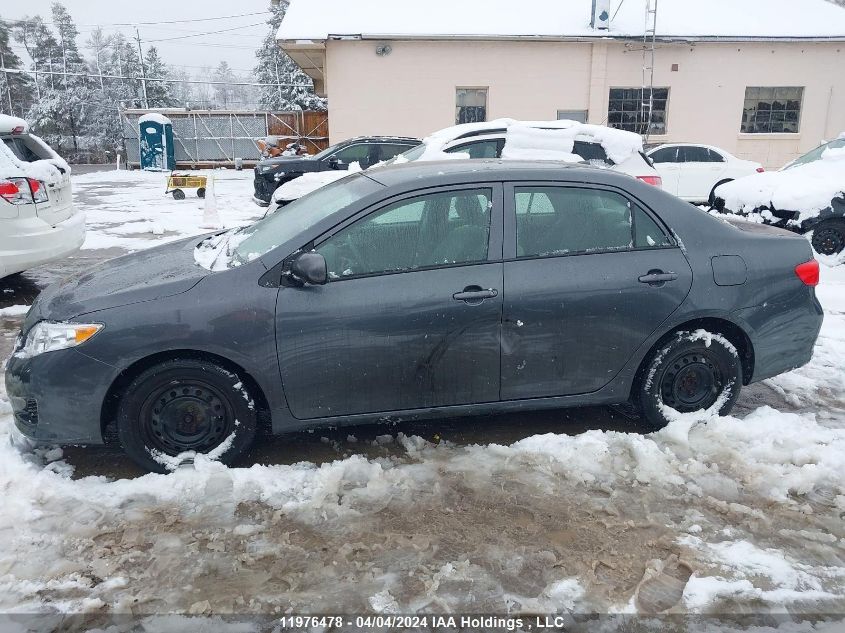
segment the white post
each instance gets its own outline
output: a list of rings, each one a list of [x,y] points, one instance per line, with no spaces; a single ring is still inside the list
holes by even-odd
[[[214,181],[214,172],[210,171],[207,178],[202,221],[200,228],[209,229],[219,229],[223,227],[217,208]]]

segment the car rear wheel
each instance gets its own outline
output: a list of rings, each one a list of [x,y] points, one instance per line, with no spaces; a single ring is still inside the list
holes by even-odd
[[[670,422],[675,413],[686,413],[718,407],[718,415],[728,415],[738,398],[743,380],[741,363],[736,348],[722,336],[701,330],[677,332],[651,355],[645,366],[637,396],[644,423],[651,430],[661,429]]]
[[[720,186],[727,183],[732,181],[734,179],[725,179],[716,183],[711,190],[708,199],[708,203],[710,207],[715,209],[718,211],[724,211],[724,200],[716,196],[716,189]]]
[[[164,473],[196,454],[207,454],[228,465],[249,449],[253,442],[257,427],[257,414],[253,397],[240,377],[214,363],[192,359],[175,359],[152,367],[138,375],[128,386],[118,408],[117,423],[120,442],[128,456],[145,470]]]
[[[812,246],[817,253],[828,256],[837,255],[845,250],[845,220],[835,219],[830,219],[820,223],[813,229]]]

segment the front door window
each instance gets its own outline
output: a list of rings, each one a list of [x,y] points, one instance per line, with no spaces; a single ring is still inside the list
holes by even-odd
[[[392,204],[354,223],[318,245],[316,250],[326,258],[330,279],[389,273],[485,261],[487,257],[490,229],[492,193],[490,189],[470,189],[450,192],[442,192],[415,197]]]

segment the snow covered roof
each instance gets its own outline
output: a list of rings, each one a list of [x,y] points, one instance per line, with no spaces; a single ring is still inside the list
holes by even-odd
[[[158,112],[150,112],[143,115],[138,119],[138,123],[150,122],[154,122],[163,125],[167,124],[171,124],[171,120],[167,117]]]
[[[0,133],[5,134],[11,134],[14,129],[21,127],[23,127],[23,132],[28,131],[28,124],[24,119],[0,113]]]
[[[292,0],[276,38],[284,41],[325,40],[333,36],[360,37],[364,39],[434,37],[499,38],[520,37],[560,38],[643,37],[645,0],[610,0],[610,30],[596,30],[590,27],[592,0],[524,0],[516,4],[511,0],[428,0],[421,2],[406,0],[358,0],[351,9],[348,0]],[[665,38],[712,39],[845,39],[845,9],[824,0],[660,0],[657,15],[657,37]]]

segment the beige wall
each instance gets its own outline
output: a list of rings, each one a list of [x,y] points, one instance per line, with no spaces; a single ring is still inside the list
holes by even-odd
[[[619,42],[578,43],[506,41],[496,42],[449,41],[391,41],[392,53],[381,58],[374,53],[379,42],[346,40],[327,42],[325,76],[329,103],[331,138],[335,142],[358,135],[397,134],[421,137],[455,122],[455,87],[488,87],[488,119],[503,117],[534,120],[555,119],[557,110],[590,110],[590,122],[603,123],[607,117],[608,88],[641,86],[642,55],[635,43],[629,47]],[[670,87],[667,135],[650,140],[706,142],[774,168],[845,130],[845,43],[743,43],[731,44],[659,45],[656,56],[655,87]],[[745,86],[805,86],[800,134],[744,135],[739,133]],[[672,63],[680,65],[677,72],[670,71]]]

